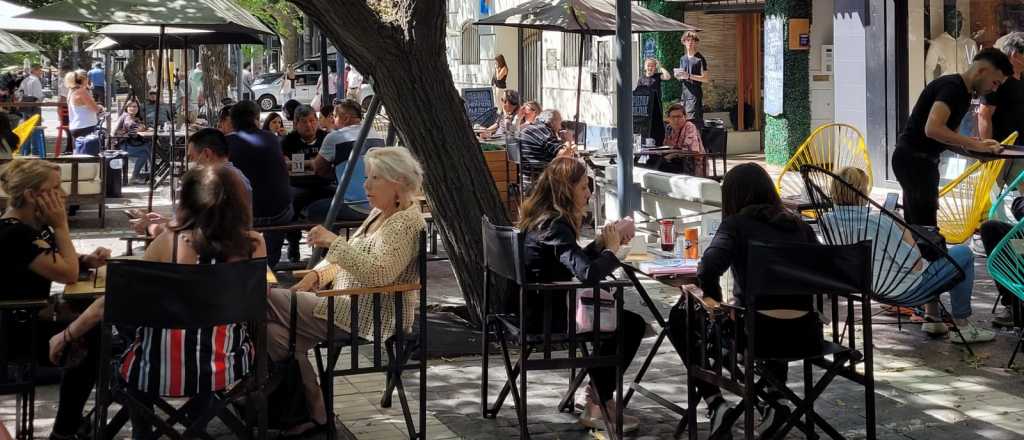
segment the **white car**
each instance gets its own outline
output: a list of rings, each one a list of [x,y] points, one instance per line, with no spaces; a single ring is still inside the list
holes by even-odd
[[[252,87],[253,95],[262,111],[271,111],[283,105],[286,100],[282,97],[280,92],[283,77],[283,73],[271,73],[261,75],[255,80]],[[321,72],[309,72],[297,71],[293,98],[303,104],[310,104],[317,93],[316,86]],[[370,101],[374,94],[372,87],[364,83],[360,87],[357,99],[365,110],[368,106]]]

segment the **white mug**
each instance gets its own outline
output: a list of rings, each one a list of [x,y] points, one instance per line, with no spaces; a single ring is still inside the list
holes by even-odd
[[[651,148],[653,148],[655,145],[654,139],[652,138],[646,138],[645,143],[646,147]]]

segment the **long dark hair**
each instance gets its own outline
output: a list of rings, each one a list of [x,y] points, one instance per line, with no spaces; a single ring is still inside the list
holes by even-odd
[[[744,163],[729,170],[723,178],[722,189],[722,217],[726,218],[736,215],[748,215],[772,223],[793,223],[800,220],[784,207],[775,186],[767,172],[760,166],[754,163]]]
[[[549,219],[563,217],[569,221],[577,235],[583,219],[584,212],[578,208],[575,202],[574,188],[583,179],[587,178],[587,169],[585,164],[578,159],[567,157],[558,157],[551,161],[540,176],[530,194],[522,206],[519,220],[517,227],[524,231],[530,231],[538,228]]]
[[[283,125],[283,118],[278,112],[272,112],[267,115],[262,125],[262,130],[270,131],[270,125],[273,120],[277,119],[281,119]]]
[[[505,58],[503,54],[499,54],[495,57],[495,61],[498,68],[505,67],[507,67],[507,64]]]
[[[230,169],[222,166],[199,166],[188,171],[182,178],[180,202],[176,215],[178,224],[173,231],[191,231],[193,249],[202,257],[225,261],[231,258],[249,257],[255,249],[257,242],[249,236],[253,219],[249,196],[238,174]]]

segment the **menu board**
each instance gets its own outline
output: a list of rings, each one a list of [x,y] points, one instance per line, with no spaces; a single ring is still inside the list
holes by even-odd
[[[462,90],[462,96],[464,100],[467,117],[471,122],[479,120],[484,115],[495,107],[494,102],[493,89],[488,86],[483,88],[467,88]]]
[[[634,93],[632,97],[632,113],[634,117],[639,117],[646,118],[650,116],[650,96],[645,94],[636,94]]]
[[[764,110],[766,114],[776,116],[783,113],[784,75],[784,50],[785,22],[782,16],[769,16],[765,18],[764,28]]]

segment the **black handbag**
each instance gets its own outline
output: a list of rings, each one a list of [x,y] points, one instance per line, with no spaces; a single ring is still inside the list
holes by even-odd
[[[294,357],[295,352],[296,338],[295,325],[297,317],[297,302],[293,293],[290,303],[290,318],[292,323],[289,333],[289,344],[287,357],[280,361],[270,363],[270,375],[271,381],[270,392],[267,398],[268,428],[273,429],[287,429],[302,423],[309,421],[309,410],[306,403],[305,392],[300,374],[298,360]]]
[[[915,225],[909,225],[919,234],[916,240],[917,246],[923,258],[930,262],[936,261],[947,254],[947,244],[945,238],[939,233],[939,228],[935,226]]]

